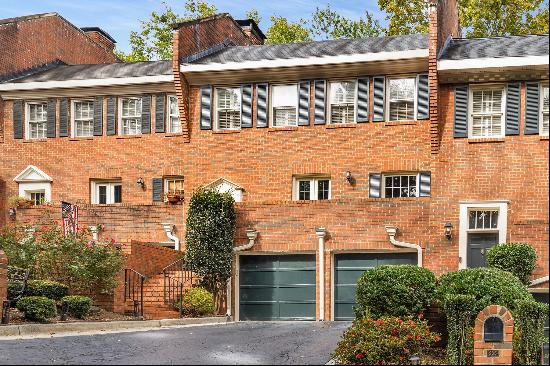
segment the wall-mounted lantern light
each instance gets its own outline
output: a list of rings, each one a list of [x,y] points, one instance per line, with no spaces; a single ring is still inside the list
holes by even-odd
[[[14,220],[16,216],[16,209],[12,207],[13,208],[9,208],[8,213],[8,214],[10,218],[10,219]]]
[[[139,188],[144,189],[145,185],[144,179],[141,177],[139,177],[136,182],[136,184]]]
[[[354,179],[351,172],[350,171],[346,171],[344,174],[346,180],[349,184],[353,184]]]
[[[449,222],[448,222],[444,225],[444,229],[445,237],[449,240],[453,239],[452,238],[452,229],[453,227],[451,223]]]

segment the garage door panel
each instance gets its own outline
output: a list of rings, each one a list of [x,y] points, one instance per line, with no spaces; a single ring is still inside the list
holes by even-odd
[[[276,289],[272,287],[248,287],[250,288],[241,287],[239,295],[241,301],[263,301],[261,300],[272,298]]]
[[[315,274],[315,270],[296,270],[292,271],[284,270],[285,271],[280,271],[276,273],[277,279],[277,284],[282,285],[299,284],[303,284],[308,285],[315,284],[315,280],[316,276]]]
[[[277,269],[278,263],[273,261],[273,256],[242,256],[240,259],[240,267],[241,271],[267,270],[273,270]]]
[[[314,256],[308,255],[295,255],[297,256],[291,255],[286,256],[282,254],[279,258],[279,264],[278,268],[281,269],[308,270],[315,269],[315,261]],[[313,261],[310,259],[313,258]]]
[[[279,316],[279,305],[276,303],[251,303],[247,304],[240,304],[240,320],[262,320],[276,318]]]
[[[278,305],[280,306],[279,312],[280,310],[279,317],[283,320],[291,320],[295,319],[314,320],[315,318],[315,302],[301,303],[288,303],[282,302]]]
[[[312,298],[311,294],[315,292],[315,286],[305,286],[287,287],[283,286],[276,289],[276,293],[277,297],[281,302],[286,301],[308,301]]]
[[[357,269],[351,270],[346,268],[342,269],[338,266],[339,270],[336,273],[336,283],[341,284],[350,284],[355,285],[357,282],[357,280],[364,272],[365,271],[370,268],[374,268],[375,267],[368,266],[362,269]]]
[[[335,295],[338,300],[338,301],[342,301],[344,302],[348,301],[354,303],[355,303],[356,291],[356,286],[355,284],[351,285],[342,285],[338,284],[340,285],[335,286]]]
[[[354,314],[353,307],[354,305],[355,307],[355,301],[347,303],[338,303],[338,305],[335,305],[334,310],[334,319],[337,320],[346,320],[353,319],[353,317],[350,317],[350,314]]]
[[[277,271],[247,271],[242,273],[241,271],[240,280],[241,285],[265,285],[270,286],[277,281]]]

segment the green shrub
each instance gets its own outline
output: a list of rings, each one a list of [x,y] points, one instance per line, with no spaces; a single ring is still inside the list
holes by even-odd
[[[535,249],[527,243],[507,243],[493,246],[486,254],[486,259],[489,267],[496,268],[510,272],[520,279],[525,285],[529,284],[529,279],[536,266],[537,256]]]
[[[75,295],[70,296],[66,296],[62,298],[62,301],[67,301],[68,305],[68,310],[69,314],[77,318],[81,319],[88,315],[90,311],[92,305],[92,301],[90,297]]]
[[[212,314],[215,310],[213,295],[208,290],[198,287],[185,289],[183,293],[182,304],[182,311],[184,315],[194,317],[207,315]]]
[[[55,300],[59,300],[68,294],[68,287],[65,285],[58,282],[46,280],[29,280],[27,284],[26,293],[27,296],[43,296]]]
[[[427,269],[412,265],[388,265],[374,268],[366,271],[358,281],[356,299],[357,297],[356,317],[360,318],[367,314],[375,318],[383,316],[395,316],[399,317],[412,316],[417,316],[425,311],[431,304],[436,289],[436,279],[433,273]]]
[[[447,318],[448,341],[447,346],[447,360],[449,365],[468,365],[473,363],[473,332],[472,321],[476,315],[472,311],[472,304],[475,303],[475,298],[471,295],[451,294],[446,297],[443,307]]]
[[[37,257],[39,250],[34,236],[30,236],[26,231],[25,233],[26,226],[14,227],[6,226],[0,230],[0,247],[5,253],[8,258],[9,265],[17,268],[30,269],[36,265]]]
[[[514,360],[516,364],[525,365],[535,365],[540,364],[541,354],[541,346],[547,341],[544,335],[544,324],[547,317],[549,308],[547,304],[541,303],[534,301],[519,301],[514,316]]]
[[[56,305],[54,301],[43,296],[30,296],[20,299],[17,303],[17,309],[24,312],[25,318],[29,320],[37,321],[42,322],[47,322],[51,318],[55,317],[57,313]]]
[[[19,282],[8,282],[7,287],[7,299],[12,301],[15,297],[19,296],[23,288],[23,283]]]
[[[377,320],[366,317],[354,321],[351,327],[345,331],[332,356],[338,364],[372,365],[377,364],[410,364],[409,357],[414,356],[421,356],[428,352],[431,345],[439,339],[438,335],[430,331],[426,321],[416,321],[409,318],[405,320],[395,317],[383,317]]]

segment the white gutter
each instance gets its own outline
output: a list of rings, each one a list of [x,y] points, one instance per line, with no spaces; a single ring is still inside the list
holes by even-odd
[[[180,250],[180,242],[179,238],[174,235],[174,233],[175,225],[173,225],[169,223],[161,223],[164,229],[167,236],[170,240],[174,242],[175,250]]]
[[[257,235],[257,231],[253,229],[247,229],[246,232],[247,237],[249,240],[248,244],[241,245],[233,248],[233,252],[238,252],[250,249],[254,246]],[[232,293],[231,278],[229,278],[227,282],[226,300],[227,306],[226,315],[229,319],[232,315]]]
[[[386,231],[388,234],[391,244],[396,245],[394,246],[409,248],[417,250],[418,254],[417,256],[418,260],[418,266],[422,268],[422,248],[417,244],[408,243],[395,240],[395,236],[397,232],[397,228],[393,226],[387,225],[385,227]]]
[[[344,64],[362,62],[369,62],[413,59],[422,58],[427,58],[429,54],[429,49],[418,49],[414,50],[357,54],[318,57],[263,60],[236,62],[205,64],[180,64],[180,72],[185,73],[218,71],[225,71],[251,69],[263,69],[287,67],[327,65],[334,64]]]
[[[324,317],[325,291],[325,283],[324,248],[324,244],[326,233],[325,227],[320,227],[315,229],[315,231],[319,241],[318,256],[319,254],[319,317],[318,321],[324,321]]]
[[[169,75],[161,75],[145,76],[121,78],[87,79],[77,80],[55,81],[33,82],[10,83],[0,84],[0,91],[31,90],[66,88],[91,87],[104,86],[133,85],[169,82],[173,82],[173,74]]]
[[[549,62],[548,55],[541,56],[512,57],[490,58],[477,58],[458,60],[438,60],[438,71],[450,71],[452,70],[457,71],[467,69],[490,69],[495,68],[518,67],[541,66],[548,66]]]
[[[549,282],[550,277],[548,276],[550,275],[546,275],[546,276],[541,277],[530,282],[529,286],[533,286],[547,282]]]

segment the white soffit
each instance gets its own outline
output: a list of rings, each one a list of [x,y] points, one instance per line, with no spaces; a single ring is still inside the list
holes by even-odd
[[[24,182],[50,182],[54,180],[51,177],[38,168],[32,165],[28,165],[25,169],[16,176],[16,177],[12,180],[19,183]]]
[[[438,60],[438,71],[457,71],[467,69],[475,69],[508,68],[550,65],[548,55],[544,55],[542,56],[510,57],[492,58],[477,58],[458,60]]]

